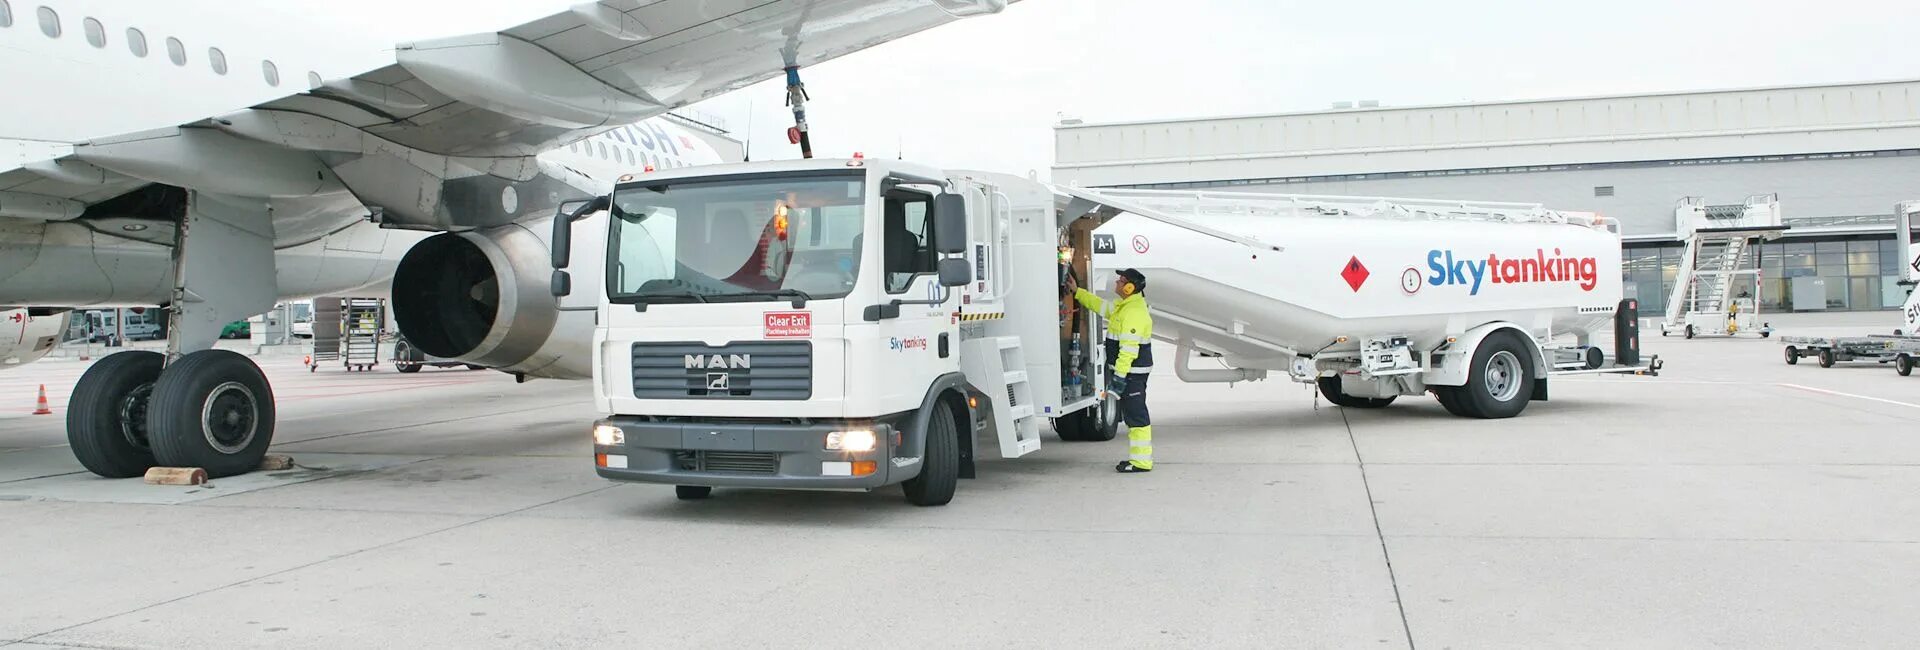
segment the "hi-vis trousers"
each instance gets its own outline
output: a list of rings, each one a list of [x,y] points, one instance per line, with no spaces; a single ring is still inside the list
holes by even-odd
[[[1129,458],[1132,464],[1142,469],[1152,469],[1151,425],[1146,397],[1149,373],[1137,373],[1128,375],[1126,390],[1119,398],[1118,403],[1121,417],[1128,428]]]

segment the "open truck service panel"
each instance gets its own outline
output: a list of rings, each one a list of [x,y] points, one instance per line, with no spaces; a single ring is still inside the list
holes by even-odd
[[[1149,276],[1156,338],[1172,344],[1174,372],[1187,381],[1256,381],[1277,370],[1347,407],[1382,407],[1402,395],[1435,394],[1451,413],[1473,417],[1510,417],[1545,395],[1549,375],[1592,372],[1653,373],[1659,362],[1640,363],[1633,302],[1621,300],[1619,234],[1612,224],[1591,214],[1548,211],[1538,205],[1063,188],[1008,175],[855,158],[736,164],[644,174],[623,179],[608,197],[563,206],[554,223],[553,291],[575,309],[596,311],[593,359],[596,406],[606,416],[594,426],[596,471],[607,479],[672,484],[683,498],[704,498],[714,486],[866,490],[899,483],[915,505],[946,504],[985,447],[1008,459],[1039,450],[1044,420],[1065,440],[1111,440],[1118,410],[1106,395],[1101,323],[1065,295],[1068,274],[1090,289],[1119,268],[1138,268]],[[1589,339],[1612,320],[1618,323],[1612,359]],[[1225,368],[1193,369],[1195,355],[1218,359]]]

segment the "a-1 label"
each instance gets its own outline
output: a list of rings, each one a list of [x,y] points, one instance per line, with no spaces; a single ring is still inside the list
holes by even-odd
[[[778,338],[808,338],[811,334],[811,312],[799,311],[797,312],[768,312],[764,314],[764,337],[769,339]]]
[[[1113,235],[1109,234],[1095,234],[1093,237],[1093,252],[1096,254],[1112,254],[1116,253],[1116,243]]]

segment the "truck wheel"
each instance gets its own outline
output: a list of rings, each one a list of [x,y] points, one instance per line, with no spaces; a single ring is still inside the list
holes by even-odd
[[[1913,369],[1913,362],[1911,357],[1903,353],[1896,357],[1895,362],[1895,368],[1897,373],[1901,376],[1910,376]]]
[[[1819,352],[1819,362],[1821,367],[1826,368],[1831,368],[1835,362],[1834,352],[1830,349],[1821,349]]]
[[[1395,397],[1379,398],[1353,397],[1345,394],[1340,390],[1340,377],[1318,377],[1317,382],[1320,393],[1332,403],[1339,406],[1351,408],[1373,409],[1382,408],[1394,402]]]
[[[1784,355],[1786,363],[1789,365],[1796,365],[1800,355],[1796,347],[1790,345],[1785,347]]]
[[[695,486],[679,485],[675,487],[676,498],[683,500],[696,500],[708,498],[711,494],[712,490],[712,486]]]
[[[275,419],[274,399],[267,378],[252,361],[237,353],[219,348],[190,353],[166,367],[155,383],[148,411],[148,430],[157,465],[204,468],[211,479],[242,474],[257,468],[271,443]]]
[[[1686,325],[1684,332],[1684,338],[1691,339],[1695,337],[1695,328],[1691,325]]]
[[[1529,362],[1530,356],[1516,336],[1507,330],[1493,334],[1482,342],[1474,354],[1467,383],[1461,387],[1456,400],[1469,417],[1489,419],[1514,417],[1522,411],[1531,397],[1535,380]]]
[[[1605,362],[1605,354],[1598,347],[1588,347],[1585,352],[1585,364],[1586,369],[1592,370],[1601,368]]]
[[[957,428],[952,409],[943,402],[936,405],[929,421],[921,472],[901,485],[909,503],[920,506],[938,506],[950,503],[956,488],[959,468]]]
[[[74,455],[87,470],[106,478],[128,478],[142,475],[156,463],[148,441],[146,414],[148,399],[164,365],[164,355],[151,351],[126,351],[105,356],[89,368],[78,381],[69,402],[67,417],[67,434]]]
[[[1109,400],[1102,399],[1094,406],[1053,419],[1053,426],[1062,441],[1110,441],[1115,437],[1117,430],[1117,409],[1113,408]]]

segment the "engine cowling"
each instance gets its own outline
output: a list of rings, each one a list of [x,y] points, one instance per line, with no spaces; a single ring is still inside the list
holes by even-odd
[[[439,234],[417,243],[400,261],[392,281],[392,307],[397,327],[409,342],[424,353],[532,377],[575,379],[591,378],[591,340],[594,324],[592,311],[561,311],[559,301],[551,294],[550,219],[468,232]]]
[[[62,334],[68,329],[71,312],[63,309],[35,308],[0,308],[0,369],[14,368],[34,362],[48,355],[58,344]]]

